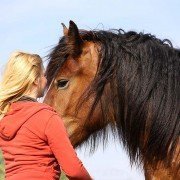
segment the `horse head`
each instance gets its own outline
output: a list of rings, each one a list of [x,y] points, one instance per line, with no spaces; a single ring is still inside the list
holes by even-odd
[[[107,123],[100,123],[102,114],[99,105],[98,105],[93,113],[91,113],[91,108],[94,102],[94,91],[93,93],[89,91],[92,86],[93,81],[97,72],[98,65],[99,61],[99,55],[98,53],[99,45],[92,42],[87,41],[83,40],[75,23],[71,21],[68,30],[63,23],[64,33],[64,37],[60,39],[58,46],[54,49],[50,55],[53,60],[48,64],[47,71],[48,87],[51,83],[51,86],[47,95],[44,102],[50,105],[55,108],[62,118],[64,122],[71,139],[72,144],[75,146],[79,145],[82,142],[89,138],[89,136],[100,129],[104,128]],[[55,77],[53,81],[51,77]]]

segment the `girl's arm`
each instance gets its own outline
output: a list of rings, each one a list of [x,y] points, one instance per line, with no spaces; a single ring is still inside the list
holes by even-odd
[[[62,120],[58,115],[54,115],[52,116],[51,116],[48,122],[45,130],[45,134],[47,138],[49,145],[55,156],[61,168],[65,173],[70,180],[92,180],[92,179],[87,171],[84,167],[82,163],[77,156],[77,155],[70,141]]]

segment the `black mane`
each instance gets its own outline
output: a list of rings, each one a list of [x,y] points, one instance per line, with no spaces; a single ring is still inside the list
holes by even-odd
[[[179,113],[180,115],[180,51],[172,47],[170,40],[161,40],[150,34],[137,33],[132,31],[126,33],[122,30],[112,31],[81,31],[80,34],[83,41],[92,41],[101,46],[100,54],[101,56],[98,70],[93,85],[90,89],[90,93],[96,92],[96,98],[91,112],[92,114],[99,101],[101,102],[103,113],[104,111],[103,122],[109,121],[109,113],[114,109],[114,118],[116,122],[116,127],[120,138],[129,154],[131,162],[141,162],[157,164],[160,160],[165,160],[170,163],[175,150],[179,142],[180,126]],[[63,36],[60,40],[58,45],[53,50],[49,56],[50,60],[46,72],[49,85],[56,73],[62,66],[70,52]],[[104,90],[108,83],[111,94],[103,96]]]

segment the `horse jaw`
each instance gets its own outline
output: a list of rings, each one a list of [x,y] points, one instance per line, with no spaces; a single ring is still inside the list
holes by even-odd
[[[64,123],[64,125],[65,127],[69,137],[71,137],[78,127],[78,123],[71,117],[63,117],[62,115],[62,119]]]

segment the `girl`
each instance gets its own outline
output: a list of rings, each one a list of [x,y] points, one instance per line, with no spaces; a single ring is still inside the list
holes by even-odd
[[[42,61],[39,55],[20,52],[17,52],[12,54],[8,62],[0,87],[0,147],[2,150],[5,161],[6,180],[11,180],[58,180],[60,175],[60,168],[64,171],[67,177],[71,180],[88,180],[92,179],[77,156],[75,151],[72,146],[69,139],[62,120],[55,111],[54,109],[43,103],[38,103],[36,99],[43,96],[46,84],[46,79],[44,75],[44,69]]]

